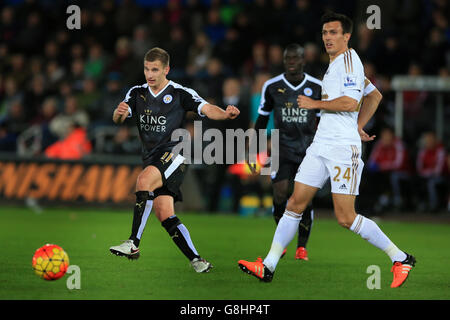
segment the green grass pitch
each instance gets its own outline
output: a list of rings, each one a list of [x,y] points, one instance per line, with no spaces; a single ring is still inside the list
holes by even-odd
[[[0,256],[0,299],[92,299],[245,300],[374,299],[450,299],[450,224],[380,221],[380,228],[400,247],[416,256],[417,263],[406,283],[400,289],[389,288],[393,276],[390,272],[391,262],[385,254],[351,232],[340,227],[334,219],[322,218],[318,209],[308,247],[310,262],[293,260],[296,239],[290,243],[287,254],[279,263],[272,283],[263,283],[239,270],[236,262],[240,259],[254,260],[259,256],[264,258],[269,249],[275,227],[271,217],[253,217],[245,218],[234,215],[213,215],[189,213],[180,213],[179,217],[188,228],[199,253],[213,263],[214,267],[210,273],[196,274],[152,213],[149,219],[141,244],[141,258],[136,261],[129,261],[125,258],[111,255],[108,248],[129,236],[132,215],[130,211],[99,209],[49,208],[38,215],[25,208],[3,206],[0,210],[0,242],[3,250]],[[79,266],[81,270],[81,289],[69,290],[66,285],[69,274],[56,281],[45,281],[37,277],[32,270],[31,261],[34,251],[47,242],[61,245],[69,255],[70,263]],[[366,272],[369,265],[378,265],[381,271],[381,289],[367,289],[367,279],[372,275]]]

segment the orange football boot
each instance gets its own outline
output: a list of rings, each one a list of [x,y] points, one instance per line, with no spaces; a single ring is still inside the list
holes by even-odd
[[[309,260],[307,251],[305,247],[298,247],[296,251],[295,258],[295,259],[299,260],[303,260],[307,261]]]
[[[393,280],[391,284],[391,288],[394,288],[399,287],[405,282],[408,277],[411,270],[415,265],[416,261],[415,257],[406,253],[407,257],[404,261],[400,262],[399,261],[395,261],[391,269],[391,271],[393,274]]]
[[[246,273],[254,276],[260,280],[266,282],[271,282],[273,277],[273,272],[270,271],[263,263],[262,259],[259,256],[255,262],[251,262],[243,260],[238,260],[238,264],[242,271],[246,272]]]

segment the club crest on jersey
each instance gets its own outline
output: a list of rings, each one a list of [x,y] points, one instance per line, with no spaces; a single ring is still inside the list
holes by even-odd
[[[356,78],[355,76],[351,76],[347,75],[346,77],[345,75],[344,82],[344,87],[349,88],[347,87],[352,87],[356,86]]]
[[[163,97],[163,102],[167,104],[170,104],[168,103],[172,102],[173,98],[172,95],[168,94]]]
[[[313,92],[311,88],[307,87],[308,88],[305,88],[303,92],[304,92],[305,96],[311,96]]]

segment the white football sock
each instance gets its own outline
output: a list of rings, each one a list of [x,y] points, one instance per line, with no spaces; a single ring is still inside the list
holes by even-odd
[[[406,254],[397,247],[383,232],[374,221],[363,216],[358,214],[355,219],[350,229],[352,231],[359,235],[373,245],[378,248],[382,250],[391,258],[392,262],[398,261],[402,261],[406,259]]]
[[[302,214],[298,214],[291,211],[286,210],[279,222],[276,229],[270,251],[266,257],[263,262],[266,267],[273,273],[279,260],[284,250],[294,237],[298,229]]]

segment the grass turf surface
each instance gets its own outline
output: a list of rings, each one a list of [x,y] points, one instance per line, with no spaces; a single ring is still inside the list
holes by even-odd
[[[254,260],[259,255],[264,258],[270,247],[275,227],[271,217],[256,217],[244,218],[233,215],[214,215],[187,213],[180,213],[179,217],[189,230],[198,252],[215,266],[208,274],[196,274],[187,260],[179,251],[153,214],[149,219],[141,244],[141,258],[136,261],[129,261],[125,258],[111,255],[108,248],[127,238],[131,227],[132,214],[128,211],[99,209],[49,208],[39,215],[25,208],[15,207],[1,207],[0,212],[0,242],[4,250],[0,258],[0,299],[89,299],[248,300],[367,299],[450,299],[450,224],[381,221],[379,226],[399,247],[416,256],[417,263],[406,283],[400,289],[389,288],[392,278],[390,261],[386,255],[353,233],[338,226],[334,219],[322,218],[318,209],[308,245],[310,261],[306,262],[294,260],[296,239],[289,245],[287,254],[279,263],[272,283],[263,283],[239,270],[237,263],[238,259]],[[61,245],[69,255],[70,263],[79,266],[81,270],[81,290],[69,290],[66,286],[67,274],[60,280],[49,282],[38,278],[31,269],[31,259],[34,251],[47,242]],[[369,265],[378,265],[381,270],[381,289],[369,290],[366,285],[369,275],[366,271]]]

